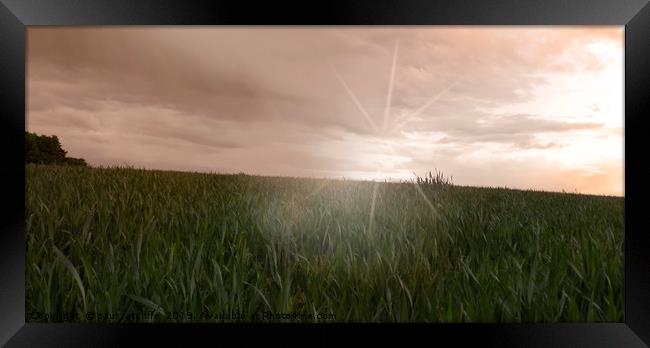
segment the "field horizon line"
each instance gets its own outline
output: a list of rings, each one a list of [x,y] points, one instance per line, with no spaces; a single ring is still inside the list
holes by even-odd
[[[390,184],[412,184],[416,183],[418,179],[422,179],[433,173],[440,174],[445,180],[450,178],[443,175],[445,173],[437,169],[427,171],[423,176],[418,176],[415,172],[413,177],[409,179],[399,178],[369,179],[360,179],[341,177],[294,176],[290,175],[275,175],[238,172],[224,172],[192,170],[167,169],[139,167],[128,164],[118,164],[114,165],[103,165],[95,166],[89,165],[81,168],[96,170],[130,170],[156,172],[206,175],[225,176],[246,176],[266,178],[298,179],[303,180],[329,180],[347,182],[369,183]],[[584,196],[604,197],[611,198],[625,198],[625,195],[618,195],[587,193],[576,191],[538,189],[534,188],[522,188],[503,186],[490,186],[457,184],[450,181],[448,183],[442,184],[432,184],[440,186],[444,185],[462,188],[496,190],[503,190],[525,192],[532,192],[554,194],[560,194]],[[71,167],[73,166],[62,164],[48,164],[26,163],[26,166],[31,165],[50,167]],[[420,183],[424,186],[428,183]]]

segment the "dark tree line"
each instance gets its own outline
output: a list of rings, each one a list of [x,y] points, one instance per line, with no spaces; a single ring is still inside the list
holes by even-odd
[[[51,164],[56,164],[75,165],[88,166],[85,160],[81,158],[66,157],[67,152],[63,149],[57,135],[50,136],[34,134],[26,131],[25,148],[26,163]]]

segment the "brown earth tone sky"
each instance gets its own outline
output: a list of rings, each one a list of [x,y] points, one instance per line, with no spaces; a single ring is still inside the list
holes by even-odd
[[[129,165],[154,169],[365,179],[406,179],[436,168],[453,177],[456,184],[623,195],[623,27],[423,27],[28,27],[27,129],[33,132],[58,135],[71,157],[83,157],[92,165]]]

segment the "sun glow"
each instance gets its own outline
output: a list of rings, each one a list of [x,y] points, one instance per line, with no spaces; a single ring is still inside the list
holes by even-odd
[[[567,179],[573,180],[574,190],[617,195],[622,195],[624,189],[611,183],[605,184],[600,180],[586,180],[601,186],[593,187],[585,186],[583,179],[598,176],[622,180],[622,169],[610,164],[621,160],[623,87],[622,74],[622,51],[620,42],[591,40],[579,47],[573,47],[562,55],[561,60],[571,62],[578,72],[570,75],[559,73],[545,73],[535,77],[544,79],[548,82],[533,89],[534,98],[524,98],[526,102],[497,105],[487,109],[477,104],[475,109],[483,109],[498,114],[524,114],[532,110],[541,110],[535,119],[541,122],[567,122],[568,128],[573,124],[586,129],[566,132],[562,129],[539,130],[527,148],[517,149],[508,144],[495,143],[489,140],[472,144],[472,151],[458,154],[457,161],[461,164],[510,161],[514,163],[529,161],[550,164],[564,171]],[[391,105],[396,75],[399,45],[397,40],[394,47],[390,69],[383,120],[380,128],[356,95],[338,72],[334,70],[337,78],[369,126],[370,136],[349,138],[338,146],[354,161],[377,167],[374,171],[346,171],[346,175],[359,179],[374,180],[402,180],[412,178],[414,157],[404,154],[404,149],[418,149],[420,153],[432,153],[446,146],[439,141],[446,139],[446,133],[427,130],[410,131],[403,129],[411,122],[425,120],[419,116],[433,106],[451,90],[462,83],[471,83],[471,79],[461,75],[439,90],[429,99],[410,113],[401,112],[396,118],[391,109]],[[606,66],[602,69],[579,66],[574,63],[576,55],[583,55],[585,50],[600,57]],[[567,185],[556,182],[541,185],[542,189],[558,190]],[[479,119],[475,122],[480,126],[489,126],[490,120]],[[321,145],[325,148],[336,151],[337,146],[330,143]],[[462,103],[468,99],[457,98]],[[524,96],[520,89],[519,95]]]

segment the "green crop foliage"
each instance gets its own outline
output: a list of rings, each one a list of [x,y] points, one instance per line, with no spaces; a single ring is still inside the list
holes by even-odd
[[[76,313],[80,322],[88,321],[85,313],[117,313],[116,321],[215,322],[224,318],[200,318],[201,313],[287,313],[334,314],[339,322],[623,322],[623,284],[624,198],[614,197],[455,186],[439,176],[399,183],[210,174],[118,168],[98,168],[28,164],[26,168],[26,321],[53,321],[52,317],[36,319],[31,313]],[[155,312],[159,319],[133,318],[132,313]],[[284,321],[328,321],[299,318]]]

